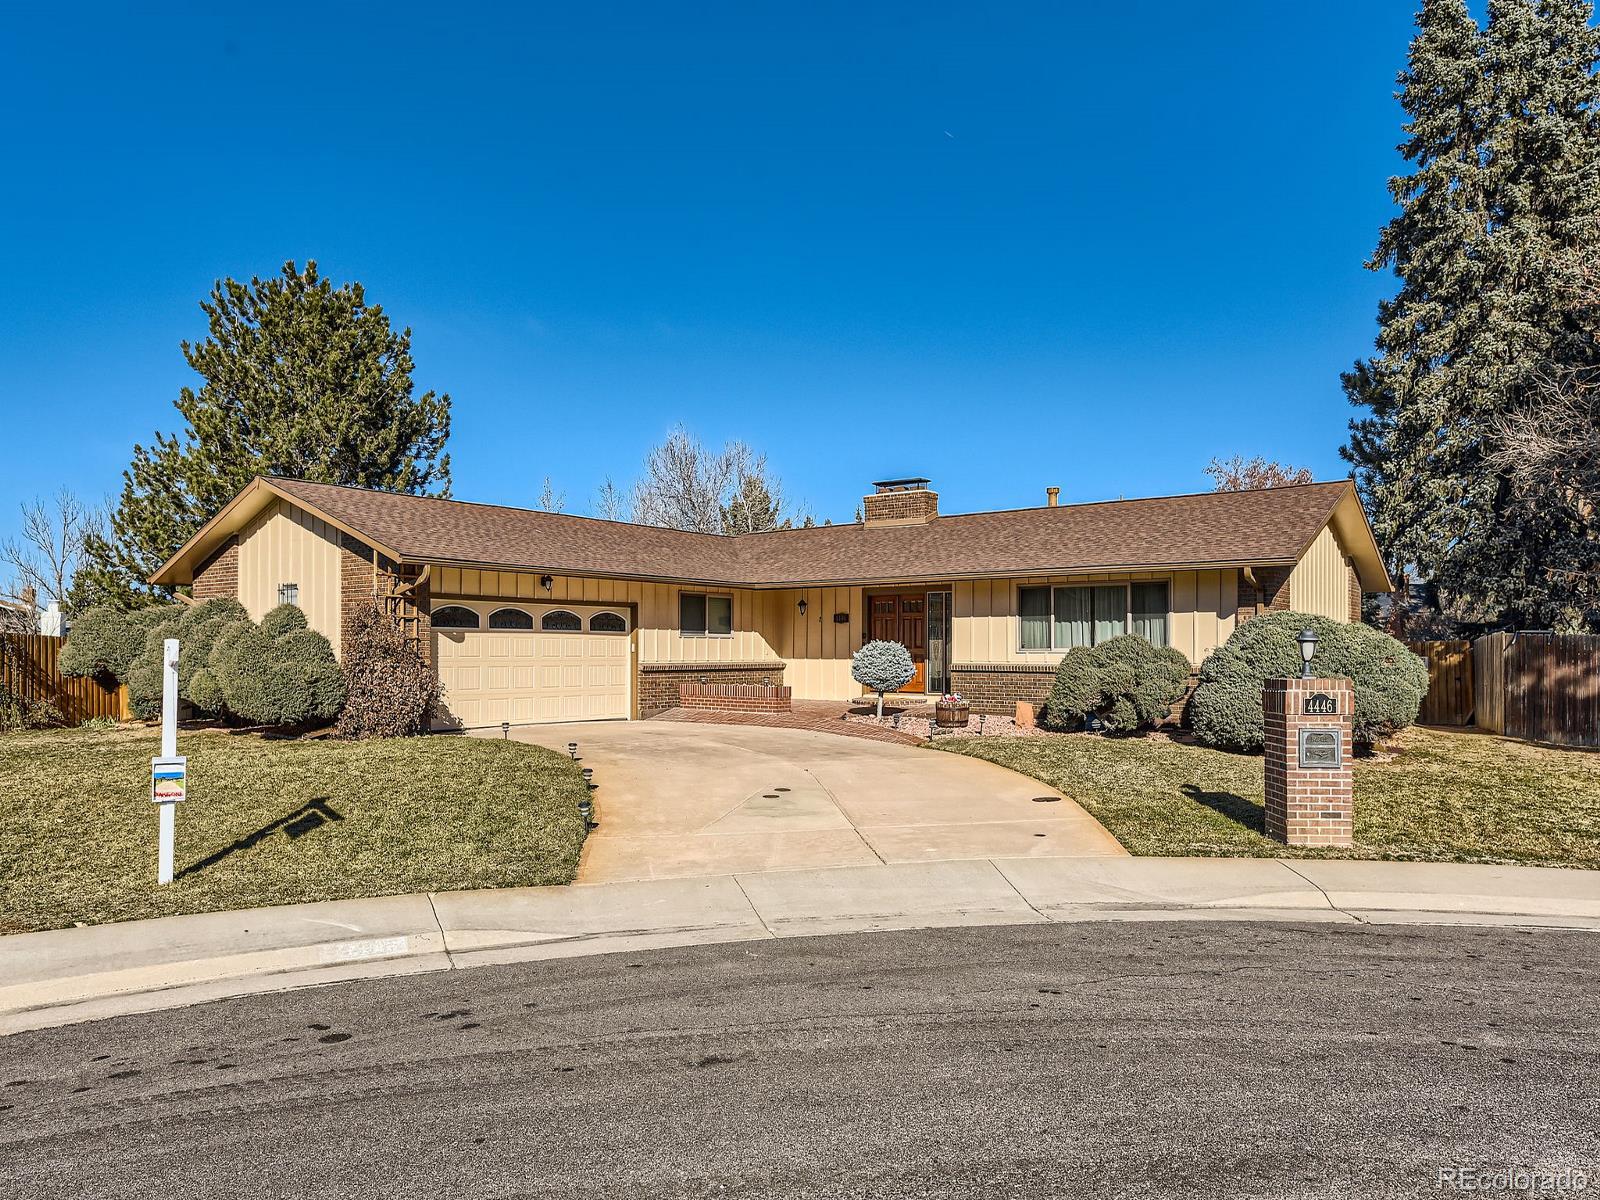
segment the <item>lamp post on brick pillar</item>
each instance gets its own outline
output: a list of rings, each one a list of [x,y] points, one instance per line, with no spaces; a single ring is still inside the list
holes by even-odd
[[[1307,665],[1300,678],[1269,678],[1263,689],[1266,833],[1274,839],[1295,846],[1350,846],[1353,833],[1352,725],[1354,702],[1353,683],[1347,678],[1309,676],[1310,653],[1303,654]],[[1315,650],[1314,636],[1301,650]]]

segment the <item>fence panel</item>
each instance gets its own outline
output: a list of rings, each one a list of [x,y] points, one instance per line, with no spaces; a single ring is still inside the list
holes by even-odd
[[[1506,731],[1505,680],[1505,657],[1509,634],[1497,633],[1480,637],[1473,642],[1474,680],[1474,721],[1479,729],[1503,735]]]
[[[10,653],[0,653],[0,689],[55,706],[69,723],[75,724],[87,719],[104,716],[119,720],[129,719],[126,689],[118,686],[108,687],[96,679],[83,677],[66,678],[60,674],[59,661],[63,638],[36,634],[2,634]]]
[[[1474,708],[1474,662],[1472,644],[1465,641],[1434,641],[1409,644],[1409,648],[1427,661],[1429,674],[1429,685],[1418,718],[1421,723],[1435,725],[1466,725],[1472,723]]]
[[[1473,645],[1476,677],[1476,723],[1482,729],[1520,739],[1569,746],[1600,747],[1600,637],[1539,632],[1497,633],[1479,638]]]

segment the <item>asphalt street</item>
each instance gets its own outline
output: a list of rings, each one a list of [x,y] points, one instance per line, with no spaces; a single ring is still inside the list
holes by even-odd
[[[0,1195],[7,1197],[382,1197],[387,1199],[527,1196],[1438,1196],[1441,1167],[1578,1167],[1600,1189],[1600,940],[1587,932],[1190,922],[1011,926],[777,940],[456,971],[265,995],[0,1039]]]

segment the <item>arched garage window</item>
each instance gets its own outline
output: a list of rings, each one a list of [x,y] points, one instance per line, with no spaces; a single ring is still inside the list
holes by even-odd
[[[476,612],[464,607],[451,605],[435,609],[430,617],[433,628],[456,629],[479,629],[481,620]]]
[[[589,622],[589,629],[594,632],[615,633],[625,633],[627,628],[625,619],[618,614],[609,612],[601,612],[593,615]]]
[[[520,609],[504,608],[491,612],[488,624],[490,629],[511,630],[531,630],[534,626],[532,615]]]
[[[576,614],[562,610],[557,610],[545,613],[541,620],[541,628],[546,631],[573,632],[582,630],[582,621]]]

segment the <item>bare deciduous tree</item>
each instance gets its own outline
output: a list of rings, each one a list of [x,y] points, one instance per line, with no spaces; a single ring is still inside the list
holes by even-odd
[[[564,511],[566,502],[566,492],[556,492],[551,476],[545,476],[543,483],[542,490],[534,507],[540,511],[555,513],[560,513]]]
[[[624,492],[616,486],[612,479],[608,476],[597,491],[591,514],[602,519],[614,521],[627,521],[632,514],[633,506]]]
[[[719,451],[712,451],[680,425],[646,456],[643,476],[632,492],[632,516],[636,522],[706,533],[743,534],[790,527],[799,514],[787,506],[780,481],[772,474],[765,457],[742,442],[732,440]],[[608,481],[601,500],[620,507],[621,495]]]
[[[11,579],[4,592],[14,601],[30,595],[41,605],[54,601],[65,607],[74,574],[83,559],[86,538],[101,530],[101,514],[64,488],[50,501],[39,499],[22,505],[21,533],[0,543],[0,563],[9,569]]]
[[[1248,459],[1237,455],[1227,459],[1213,458],[1204,472],[1214,480],[1214,490],[1218,492],[1256,490],[1265,488],[1309,483],[1315,481],[1312,472],[1306,468],[1289,466],[1258,455]]]

